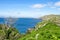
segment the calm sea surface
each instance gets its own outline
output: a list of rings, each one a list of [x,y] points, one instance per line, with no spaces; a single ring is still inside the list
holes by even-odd
[[[14,23],[14,27],[21,33],[27,33],[25,32],[29,29],[27,28],[33,28],[38,22],[42,22],[41,21],[40,19],[30,18],[18,18],[18,20]],[[4,22],[4,18],[0,18],[0,24],[3,24]]]

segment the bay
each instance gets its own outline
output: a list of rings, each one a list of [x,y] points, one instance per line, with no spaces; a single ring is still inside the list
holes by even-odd
[[[28,28],[34,28],[35,27],[37,23],[43,21],[41,19],[31,18],[17,18],[18,20],[14,23],[14,27],[22,34],[27,32]],[[4,18],[0,18],[0,24],[4,24],[4,20],[5,22]]]

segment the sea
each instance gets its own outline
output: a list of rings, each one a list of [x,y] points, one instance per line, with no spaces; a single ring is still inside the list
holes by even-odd
[[[17,20],[15,22],[13,27],[15,27],[21,34],[25,34],[29,28],[34,28],[35,27],[37,23],[43,21],[41,19],[31,18],[17,18]],[[0,24],[4,24],[5,20],[5,18],[0,18]]]

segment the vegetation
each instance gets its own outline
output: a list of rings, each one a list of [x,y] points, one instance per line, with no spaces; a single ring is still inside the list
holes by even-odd
[[[39,17],[44,21],[48,20],[47,21],[49,20],[56,23],[56,24],[60,26],[60,15],[45,15],[47,16]]]
[[[50,15],[42,17],[42,19],[43,21],[38,23],[35,27],[36,28],[29,29],[26,34],[22,35],[14,28],[12,26],[14,22],[12,24],[12,21],[7,20],[9,21],[9,25],[4,24],[0,24],[0,40],[60,40],[60,16],[56,15]],[[46,18],[46,19],[45,20],[45,18]],[[9,26],[10,26],[10,27],[9,28]]]
[[[6,26],[8,25],[0,24],[0,40],[16,40],[20,37],[20,33],[14,28],[10,27]]]
[[[15,18],[5,18],[5,23],[4,24],[0,24],[0,40],[16,40],[20,37],[20,33],[14,28],[13,28],[12,24],[13,25],[16,20]]]
[[[60,22],[59,22],[60,20],[59,19],[60,19],[60,16],[56,16],[56,15],[54,16],[54,15],[49,15],[44,17],[48,17],[46,19],[44,19],[42,17],[43,21],[38,23],[35,27],[35,29],[28,31],[28,34],[25,35],[26,35],[20,38],[18,40],[60,40]],[[59,26],[58,23],[59,23]],[[48,16],[49,16],[49,17]]]
[[[60,27],[54,23],[53,22],[49,22],[43,27],[37,29],[39,30],[31,30],[33,31],[29,34],[28,34],[25,36],[17,40],[60,40]],[[39,26],[39,25],[40,24],[36,25]]]

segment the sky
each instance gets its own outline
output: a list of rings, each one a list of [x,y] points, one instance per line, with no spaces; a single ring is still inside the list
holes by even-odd
[[[22,18],[20,17],[25,18],[38,18],[45,15],[55,14],[56,15],[60,15],[60,0],[0,0],[0,17],[15,17]]]

